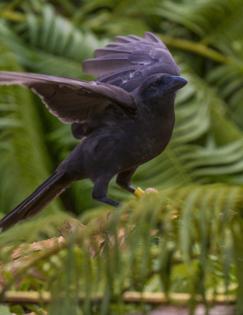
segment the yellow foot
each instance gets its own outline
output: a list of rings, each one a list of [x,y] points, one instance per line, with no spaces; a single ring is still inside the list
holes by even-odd
[[[134,192],[134,194],[137,198],[141,198],[145,193],[158,193],[158,190],[154,188],[147,188],[145,191],[139,187],[138,186]]]
[[[134,192],[134,194],[137,198],[141,198],[144,194],[145,193],[144,190],[143,190],[139,187],[138,186]]]

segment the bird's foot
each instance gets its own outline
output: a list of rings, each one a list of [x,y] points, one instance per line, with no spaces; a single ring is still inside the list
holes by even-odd
[[[138,198],[140,198],[144,195],[145,191],[139,187],[137,187],[134,192],[134,195]]]
[[[101,202],[114,207],[118,207],[120,204],[120,202],[116,201],[106,197],[103,197],[99,198],[94,198],[97,200]]]
[[[137,198],[141,198],[145,193],[158,193],[158,190],[154,188],[147,188],[145,191],[139,187],[137,187],[134,192],[134,194]]]

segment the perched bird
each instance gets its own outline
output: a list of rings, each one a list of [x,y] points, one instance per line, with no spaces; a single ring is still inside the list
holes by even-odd
[[[163,151],[171,138],[175,120],[174,105],[176,91],[184,86],[188,82],[179,75],[179,69],[164,43],[152,33],[148,32],[141,37],[131,35],[127,36],[117,36],[114,41],[103,48],[95,50],[95,58],[84,61],[84,71],[97,77],[96,81],[85,82],[73,79],[39,74],[8,72],[0,72],[0,85],[23,85],[29,88],[41,98],[50,112],[63,122],[71,125],[72,135],[81,141],[71,153],[56,169],[53,174],[28,197],[0,221],[0,229],[5,230],[19,221],[36,214],[54,198],[59,195],[75,180],[90,179],[94,184],[92,195],[94,199],[113,206],[118,206],[119,202],[107,197],[108,184],[113,177],[117,175],[116,183],[133,194],[136,190],[131,184],[131,177],[140,165],[152,159]]]

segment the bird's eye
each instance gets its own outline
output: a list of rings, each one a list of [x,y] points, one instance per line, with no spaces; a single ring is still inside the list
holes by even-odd
[[[150,87],[152,89],[157,89],[157,82],[155,82],[151,84]]]

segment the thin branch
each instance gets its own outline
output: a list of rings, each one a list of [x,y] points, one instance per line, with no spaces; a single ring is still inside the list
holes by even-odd
[[[192,52],[203,56],[213,60],[224,64],[228,64],[233,62],[232,59],[213,49],[212,49],[205,45],[201,43],[197,43],[189,40],[181,39],[159,34],[160,37],[168,46],[178,48],[183,50]]]
[[[124,303],[130,304],[139,303],[143,303],[153,305],[159,305],[173,303],[177,305],[187,305],[191,298],[190,294],[180,293],[174,293],[170,294],[169,298],[163,293],[144,292],[144,293],[133,291],[128,291],[123,294],[122,299]],[[39,303],[49,304],[51,301],[51,296],[50,292],[41,292],[41,293],[33,291],[6,291],[2,299],[2,303],[19,304],[41,304]],[[207,300],[209,303],[220,304],[235,304],[235,296],[231,295],[208,295]],[[96,295],[91,298],[91,303],[100,303],[103,299],[103,295]],[[81,295],[78,302],[83,303],[87,297]],[[203,302],[201,297],[198,295],[197,299],[198,303]]]
[[[31,254],[32,252],[46,250],[51,249],[54,247],[59,247],[63,245],[64,242],[65,244],[65,240],[63,236],[59,236],[61,237],[56,237],[45,240],[34,242],[30,244],[27,244],[21,245],[15,249],[11,256],[12,260],[16,260],[24,256]]]
[[[77,243],[82,242],[89,251],[91,256],[94,256],[101,252],[102,252],[106,237],[104,235],[111,218],[112,217],[106,215],[98,218],[100,220],[94,219],[86,226],[82,224],[77,220],[71,219],[65,222],[60,231],[64,236],[56,237],[50,239],[32,243],[33,244],[24,244],[16,248],[11,255],[11,260],[9,263],[0,265],[0,275],[6,272],[12,274],[11,279],[5,282],[4,278],[0,277],[0,299],[16,280],[22,277],[34,266],[39,262],[48,258],[66,248],[70,243],[73,243],[73,237]],[[119,244],[123,245],[125,236],[124,229],[120,228],[117,233]],[[109,240],[111,245],[115,242],[112,236]],[[98,220],[100,224],[97,224]]]
[[[66,242],[61,242],[61,243],[57,240],[60,238],[57,238],[52,240],[52,246],[47,249],[41,251],[36,253],[33,255],[22,256],[6,265],[0,267],[2,268],[1,273],[8,272],[10,272],[13,276],[6,284],[3,279],[1,279],[0,296],[0,300],[4,296],[5,292],[9,289],[14,282],[22,276],[33,266],[38,262],[47,258],[57,253],[66,246]]]

